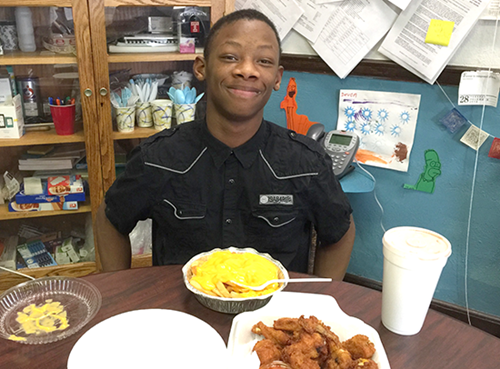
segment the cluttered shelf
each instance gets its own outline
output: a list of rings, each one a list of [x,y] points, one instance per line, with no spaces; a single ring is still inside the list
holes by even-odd
[[[68,277],[79,277],[94,273],[97,271],[96,262],[79,262],[81,263],[68,264],[53,266],[34,268],[33,269],[27,268],[20,269],[19,271],[30,276],[37,278],[62,275]],[[26,278],[10,273],[5,272],[0,279],[0,293],[15,285],[26,281]]]
[[[30,145],[58,144],[65,143],[85,142],[85,138],[83,130],[77,130],[74,134],[65,136],[61,135],[57,135],[54,128],[50,128],[50,129],[42,131],[27,131],[21,138],[17,139],[0,139],[0,147],[10,147]]]
[[[144,62],[156,62],[179,61],[185,61],[194,60],[198,56],[203,56],[199,53],[189,54],[184,54],[172,52],[173,53],[162,52],[164,53],[130,53],[108,54],[108,63],[121,63]]]
[[[67,54],[58,54],[41,50],[43,51],[27,52],[15,51],[6,53],[0,57],[0,65],[33,65],[37,64],[41,65],[70,64],[77,64],[77,58],[75,55]]]
[[[71,215],[81,213],[86,213],[91,212],[91,208],[90,201],[88,200],[79,205],[78,209],[72,210],[65,210],[43,211],[9,212],[8,205],[0,205],[0,220],[5,220],[25,218],[45,217],[50,216],[67,215]]]

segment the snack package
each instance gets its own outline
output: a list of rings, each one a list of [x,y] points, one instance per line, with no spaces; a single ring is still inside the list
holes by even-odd
[[[41,211],[45,211],[68,210],[78,210],[78,202],[65,202],[43,203],[38,203],[18,204],[14,201],[11,201],[8,206],[9,212],[22,212]]]
[[[39,203],[60,202],[85,201],[85,192],[71,193],[64,195],[50,195],[48,192],[48,185],[46,181],[42,181],[42,187],[43,193],[35,195],[29,195],[25,194],[24,187],[22,183],[19,191],[15,196],[15,200],[17,204]]]
[[[62,176],[48,177],[47,182],[47,190],[50,195],[66,195],[72,193],[83,193],[84,191],[83,181],[80,175],[73,175],[69,176]]]

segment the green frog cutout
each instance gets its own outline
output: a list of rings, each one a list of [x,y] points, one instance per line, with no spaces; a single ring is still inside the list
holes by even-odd
[[[404,189],[409,189],[416,190],[429,193],[433,193],[435,186],[435,182],[436,178],[441,174],[441,164],[437,153],[434,149],[426,150],[424,155],[426,164],[425,165],[424,172],[420,174],[418,181],[415,185],[404,184]]]

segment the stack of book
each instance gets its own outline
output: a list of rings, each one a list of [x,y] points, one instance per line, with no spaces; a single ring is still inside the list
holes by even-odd
[[[81,160],[85,157],[85,149],[83,145],[79,144],[73,144],[71,145],[62,145],[55,147],[51,146],[47,146],[36,148],[30,148],[23,154],[21,156],[18,162],[20,172],[21,171],[59,170],[70,170]]]

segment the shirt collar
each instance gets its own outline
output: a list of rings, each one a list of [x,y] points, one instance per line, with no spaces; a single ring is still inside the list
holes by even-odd
[[[227,158],[233,153],[238,160],[245,169],[249,168],[256,158],[258,154],[259,149],[264,146],[265,143],[269,134],[268,123],[264,120],[263,120],[257,132],[252,138],[242,145],[236,148],[232,149],[217,139],[209,132],[206,121],[203,122],[202,134],[208,148],[208,150],[214,161],[216,168],[220,168]]]

